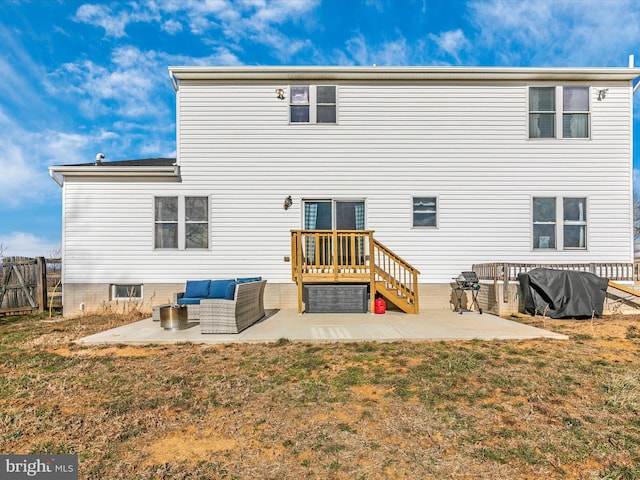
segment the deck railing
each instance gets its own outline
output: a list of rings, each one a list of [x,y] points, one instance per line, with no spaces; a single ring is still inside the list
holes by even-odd
[[[526,273],[536,268],[543,268],[576,271],[593,273],[598,276],[614,281],[638,281],[640,277],[640,263],[575,263],[553,264],[536,264],[499,262],[495,263],[476,264],[472,266],[472,269],[477,275],[480,280],[491,281],[496,285],[500,282],[504,284],[503,291],[504,302],[507,302],[508,286],[510,281],[517,281],[519,273]],[[498,289],[494,289],[495,295]]]
[[[302,308],[302,291],[304,283],[370,283],[371,312],[373,310],[377,282],[389,292],[393,290],[395,294],[406,301],[417,314],[418,305],[417,280],[418,271],[375,239],[371,230],[292,230],[291,250],[292,278],[298,285],[298,302],[299,312]]]
[[[419,309],[418,282],[418,276],[420,272],[406,261],[397,255],[375,239],[373,239],[374,248],[375,278],[375,283],[382,282],[386,291],[397,291],[401,298],[406,298],[409,303],[413,305],[413,313],[418,313]]]

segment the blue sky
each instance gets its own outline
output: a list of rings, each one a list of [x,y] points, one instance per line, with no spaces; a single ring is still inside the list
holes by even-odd
[[[627,67],[632,53],[640,66],[640,3],[636,0],[367,0],[285,0],[281,1],[173,0],[86,2],[75,0],[1,0],[0,5],[0,71],[3,85],[0,89],[0,242],[5,255],[48,256],[61,248],[61,189],[49,178],[47,166],[94,161],[96,153],[105,152],[107,161],[141,158],[175,156],[175,96],[167,70],[168,65],[422,65],[481,66]],[[640,90],[634,98],[634,135],[640,140]],[[634,166],[640,169],[640,149],[636,145]]]

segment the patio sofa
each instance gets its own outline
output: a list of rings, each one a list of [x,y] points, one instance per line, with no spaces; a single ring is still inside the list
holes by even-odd
[[[199,321],[201,333],[237,333],[254,323],[265,315],[264,304],[264,289],[267,281],[258,277],[240,278],[232,280],[207,280],[187,281],[185,291],[174,294],[174,304],[187,306],[188,317],[189,321]],[[153,320],[159,320],[159,311],[163,304],[153,308]]]

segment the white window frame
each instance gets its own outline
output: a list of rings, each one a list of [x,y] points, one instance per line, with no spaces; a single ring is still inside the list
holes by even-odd
[[[435,229],[439,228],[439,219],[440,203],[439,196],[435,195],[420,194],[411,196],[410,200],[411,216],[411,228],[420,229]],[[420,198],[435,199],[435,225],[416,225],[414,216],[416,212],[415,209],[415,199]]]
[[[306,220],[305,216],[306,208],[304,204],[314,202],[322,202],[330,204],[331,214],[331,230],[337,229],[337,203],[362,203],[364,210],[364,221],[363,230],[367,230],[367,199],[358,197],[356,198],[331,197],[325,198],[317,198],[311,197],[309,198],[304,198],[302,201],[303,208],[301,214],[301,224],[303,229],[305,229]]]
[[[118,283],[116,284],[111,284],[111,300],[125,301],[134,300],[139,300],[144,299],[143,284],[129,283]],[[133,296],[129,295],[121,296],[118,295],[118,290],[123,287],[128,289],[134,288],[139,289],[140,296]]]
[[[211,208],[211,200],[209,195],[200,195],[195,194],[191,195],[160,195],[154,196],[152,201],[153,219],[152,244],[154,250],[167,250],[171,251],[180,250],[199,250],[201,251],[210,249],[210,230]],[[178,236],[177,247],[160,247],[156,246],[156,225],[160,223],[177,223],[175,222],[168,222],[156,221],[156,199],[161,197],[170,198],[177,198],[178,202],[177,236]],[[186,198],[206,198],[207,204],[207,216],[206,221],[187,221],[186,216]],[[186,242],[186,224],[207,224],[206,230],[207,236],[206,242],[208,244],[204,247],[187,247]]]
[[[299,84],[289,85],[289,103],[288,107],[289,121],[289,125],[338,125],[338,89],[337,85],[331,85],[321,84],[317,85]],[[319,122],[318,120],[317,109],[318,105],[323,106],[334,106],[335,110],[335,122]],[[335,89],[335,103],[318,103],[317,96],[317,91],[318,87],[331,87]],[[291,112],[293,106],[307,106],[309,109],[309,122],[298,122],[292,121]],[[304,87],[309,89],[309,96],[308,103],[293,103],[291,96],[293,89],[298,87]]]
[[[530,202],[531,236],[530,234],[532,249],[535,252],[566,251],[587,251],[589,247],[588,241],[589,239],[588,229],[589,223],[589,215],[588,211],[589,205],[589,199],[587,196],[573,195],[554,195],[543,194],[531,196]],[[534,198],[553,198],[555,201],[555,222],[534,222]],[[534,224],[553,224],[555,228],[555,248],[542,248],[534,244]],[[566,226],[579,226],[584,227],[584,247],[571,247],[565,246],[565,235],[564,231]],[[583,220],[565,220],[565,214],[564,201],[569,199],[576,199],[583,200],[584,207]]]
[[[571,141],[590,140],[592,135],[592,87],[581,84],[571,85],[572,84],[562,85],[533,84],[528,86],[527,91],[527,139],[535,141],[545,141],[560,140]],[[555,107],[554,114],[554,137],[532,137],[530,134],[530,124],[531,114],[540,113],[551,113],[544,111],[534,111],[530,110],[530,93],[532,88],[554,88]],[[564,111],[564,88],[583,88],[587,90],[588,102],[588,111]],[[586,137],[564,137],[563,130],[565,115],[572,115],[577,114],[588,115],[587,128],[588,132]]]

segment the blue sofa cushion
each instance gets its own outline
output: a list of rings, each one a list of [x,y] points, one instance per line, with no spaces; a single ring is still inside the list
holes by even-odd
[[[229,283],[225,296],[226,300],[234,300],[235,291],[237,283],[238,282],[233,281]]]
[[[209,295],[210,285],[210,280],[198,280],[196,281],[187,281],[185,290],[184,297],[191,298],[205,298]]]
[[[177,300],[177,304],[182,305],[196,305],[200,304],[200,302],[201,298],[185,297],[183,297]]]
[[[237,278],[236,281],[238,283],[247,283],[261,281],[262,279],[262,277],[249,277],[245,278]]]
[[[236,283],[232,280],[211,280],[208,293],[208,298],[217,298],[222,299],[226,298],[227,290],[229,287],[230,283]]]

